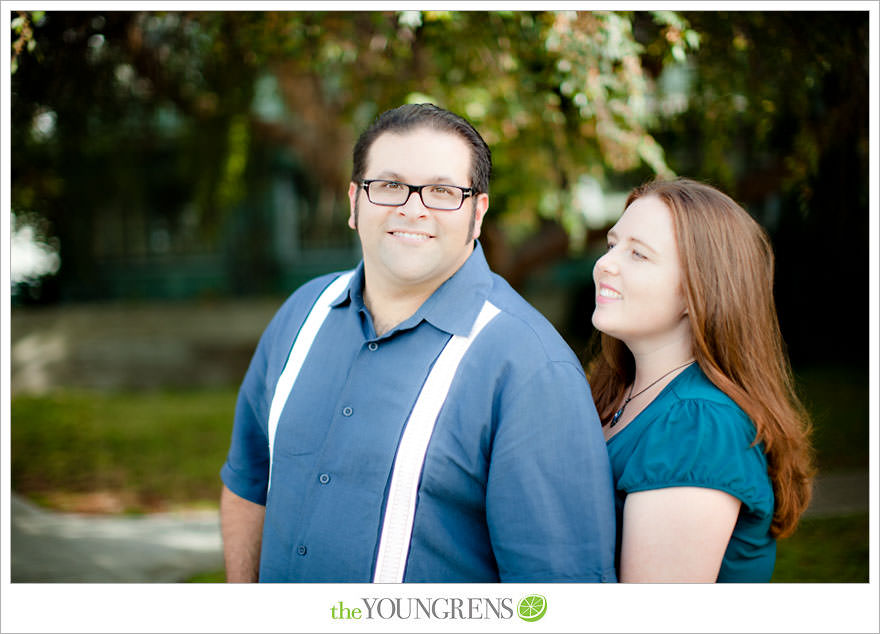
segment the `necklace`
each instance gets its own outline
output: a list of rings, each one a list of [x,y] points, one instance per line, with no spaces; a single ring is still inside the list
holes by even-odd
[[[618,421],[622,415],[626,406],[629,402],[643,393],[667,376],[673,372],[691,364],[695,361],[692,360],[667,372],[634,395],[632,393],[634,386],[634,382],[630,389],[630,395],[625,400],[618,411],[614,415],[608,427],[613,427]]]

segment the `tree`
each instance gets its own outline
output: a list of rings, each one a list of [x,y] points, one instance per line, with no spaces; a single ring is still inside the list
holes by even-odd
[[[496,164],[487,248],[497,268],[517,282],[534,263],[560,257],[583,242],[583,217],[574,200],[575,185],[586,175],[603,181],[608,174],[643,166],[658,174],[670,174],[661,149],[648,131],[654,112],[655,79],[641,68],[643,47],[634,39],[630,12],[409,12],[51,13],[26,15],[28,55],[16,50],[17,68],[13,76],[13,206],[47,217],[61,245],[62,276],[70,280],[90,279],[95,274],[98,225],[117,221],[126,240],[126,257],[149,251],[139,226],[158,215],[175,227],[195,209],[199,248],[216,248],[231,211],[260,182],[260,160],[268,147],[285,147],[307,167],[308,180],[314,187],[308,229],[316,238],[342,231],[351,146],[357,134],[378,112],[406,101],[429,99],[469,117],[492,145]],[[697,43],[696,35],[677,15],[658,11],[645,20],[667,54],[660,65],[679,59]],[[268,123],[251,109],[257,85],[267,75],[276,79],[288,116]]]
[[[863,343],[868,333],[868,110],[868,12],[793,12],[688,12],[682,15],[700,36],[700,47],[687,60],[687,105],[680,114],[662,119],[652,130],[667,153],[669,164],[676,172],[714,183],[744,205],[768,230],[776,253],[776,299],[783,333],[794,360],[801,363],[833,360],[867,366]],[[846,310],[828,310],[829,297],[846,297]]]

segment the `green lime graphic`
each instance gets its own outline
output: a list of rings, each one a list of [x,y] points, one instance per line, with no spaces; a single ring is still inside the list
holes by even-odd
[[[545,597],[538,595],[530,595],[523,598],[518,605],[518,616],[524,621],[529,622],[533,622],[542,618],[546,612],[547,604]]]

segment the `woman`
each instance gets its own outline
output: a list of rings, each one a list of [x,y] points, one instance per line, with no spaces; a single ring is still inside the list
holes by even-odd
[[[616,487],[618,519],[618,573],[621,581],[642,582],[770,581],[775,561],[775,539],[792,533],[810,498],[813,471],[807,415],[797,398],[779,330],[773,297],[773,253],[764,231],[741,207],[720,191],[689,179],[648,183],[630,193],[622,217],[608,233],[608,252],[597,261],[593,273],[597,291],[592,323],[601,334],[601,352],[591,366],[590,383],[604,429]]]

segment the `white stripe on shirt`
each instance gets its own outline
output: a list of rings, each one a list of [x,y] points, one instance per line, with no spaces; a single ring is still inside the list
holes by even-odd
[[[467,337],[455,335],[447,343],[434,365],[420,392],[419,396],[406,424],[394,463],[373,580],[376,583],[401,583],[404,576],[410,545],[420,478],[428,445],[436,422],[462,358],[479,333],[498,313],[499,309],[487,300]]]
[[[271,486],[271,478],[275,436],[281,413],[287,401],[293,386],[317,334],[330,311],[332,302],[341,295],[355,271],[348,271],[336,278],[321,294],[316,301],[299,331],[292,346],[283,370],[276,385],[270,408],[267,426],[270,465],[267,489]]]

